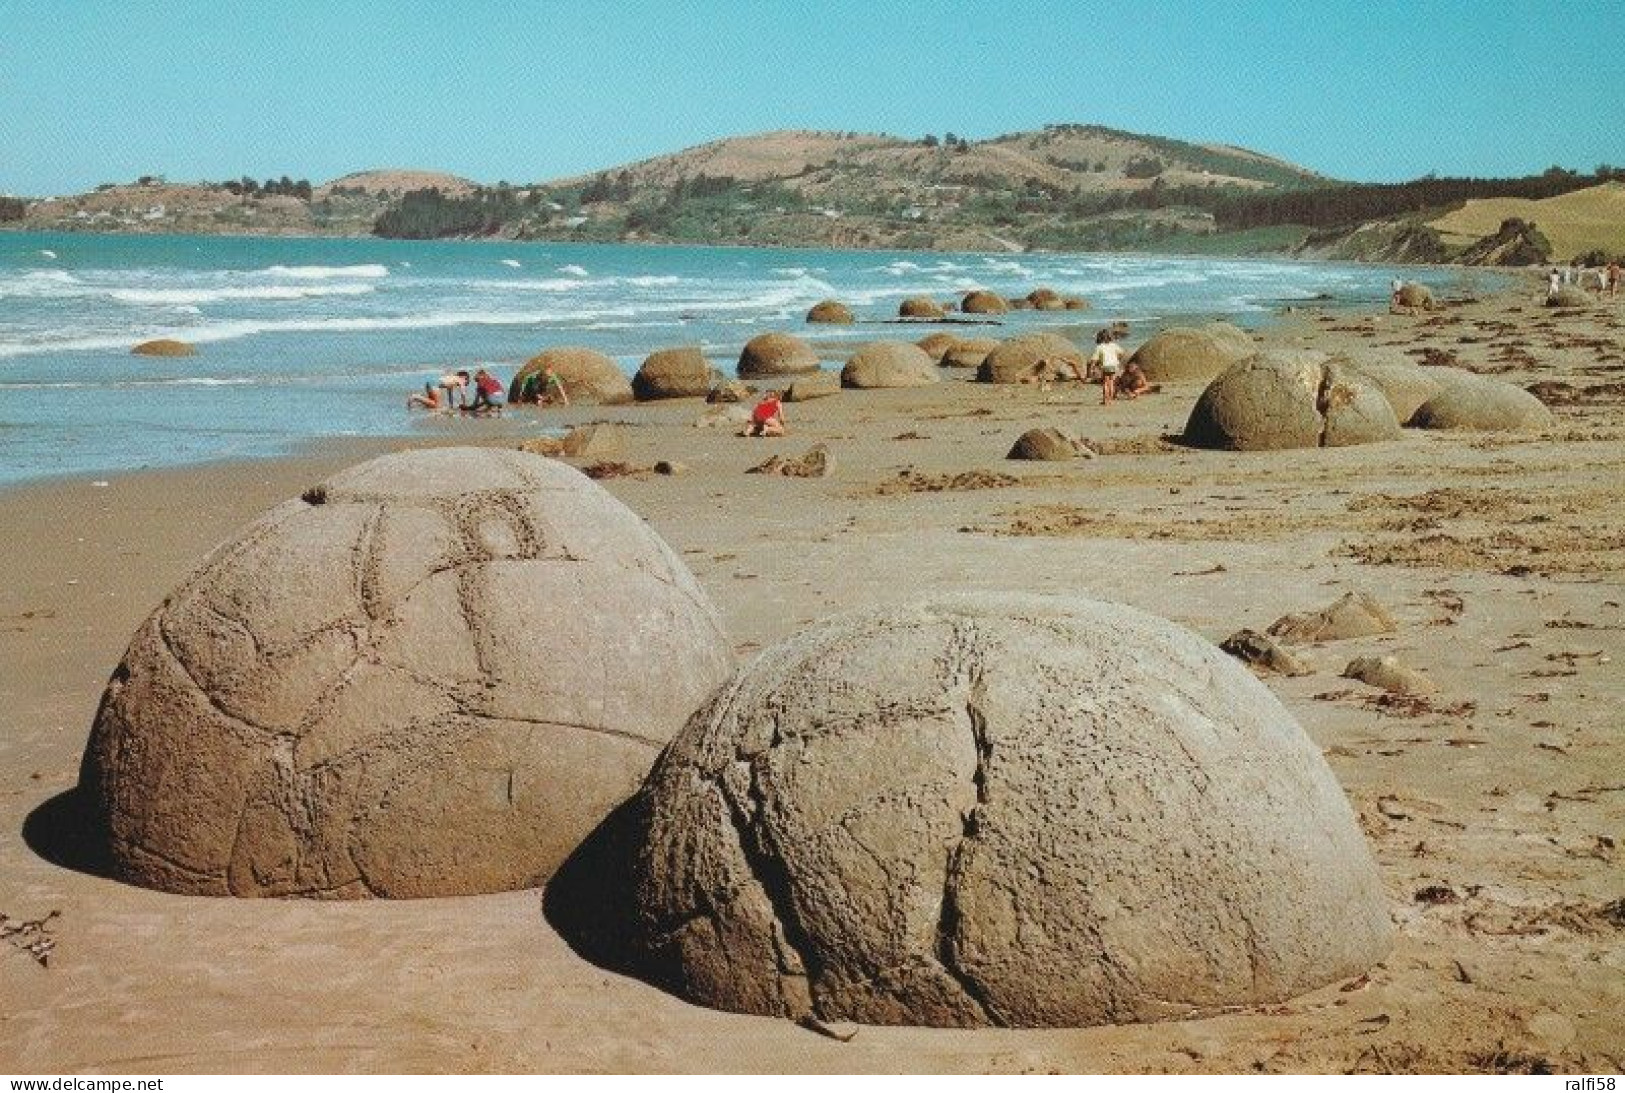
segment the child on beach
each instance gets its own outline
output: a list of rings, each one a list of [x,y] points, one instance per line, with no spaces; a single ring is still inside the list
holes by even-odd
[[[780,393],[775,390],[769,390],[758,403],[752,412],[749,423],[741,436],[780,437],[786,435],[786,428],[784,423]]]
[[[501,381],[486,369],[480,368],[473,377],[476,393],[471,405],[464,407],[468,412],[481,415],[490,414],[500,414],[505,391],[504,386]]]
[[[464,368],[442,376],[438,384],[439,389],[443,393],[440,398],[440,404],[444,409],[461,408],[466,409],[468,405],[468,390],[471,380],[470,373]]]
[[[556,402],[564,406],[569,406],[570,402],[564,383],[551,364],[544,364],[541,370],[532,373],[525,378],[517,397],[517,402],[544,405]]]
[[[1118,384],[1118,393],[1130,399],[1135,399],[1144,394],[1156,393],[1161,387],[1151,384],[1140,365],[1131,360],[1124,364],[1122,376]]]
[[[1117,378],[1122,369],[1122,352],[1116,341],[1117,335],[1113,328],[1105,328],[1097,332],[1095,339],[1096,347],[1089,359],[1088,366],[1091,371],[1098,368],[1102,377],[1102,405],[1111,404],[1115,398]],[[1080,372],[1079,379],[1084,378]]]
[[[438,389],[430,382],[425,382],[423,392],[410,394],[407,401],[407,409],[411,410],[419,407],[432,412],[438,412],[441,407],[441,399]]]

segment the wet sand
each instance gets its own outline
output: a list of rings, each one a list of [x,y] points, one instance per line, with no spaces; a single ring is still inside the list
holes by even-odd
[[[1295,312],[1263,336],[1270,343],[1325,348],[1386,346],[1517,382],[1566,381],[1581,392],[1544,436],[1408,432],[1402,441],[1352,448],[1245,454],[1193,451],[1160,441],[1183,425],[1199,386],[1101,408],[1098,387],[987,387],[957,373],[933,389],[845,393],[788,408],[791,437],[756,441],[693,424],[705,408],[695,401],[552,414],[558,422],[625,421],[629,464],[679,460],[686,472],[603,480],[681,553],[720,607],[742,658],[821,615],[950,588],[1072,591],[1121,601],[1176,620],[1215,640],[1360,589],[1397,616],[1399,632],[1307,648],[1314,674],[1267,680],[1325,753],[1373,843],[1399,933],[1395,952],[1368,976],[1276,1006],[1183,1022],[1076,1030],[958,1031],[865,1027],[843,1044],[783,1021],[710,1012],[584,962],[542,916],[540,892],[412,902],[343,904],[186,898],[133,888],[56,863],[40,807],[70,787],[102,688],[136,626],[208,549],[266,508],[363,455],[423,441],[365,443],[286,460],[57,482],[0,491],[0,547],[11,566],[0,592],[0,914],[46,925],[0,943],[0,1070],[21,1072],[496,1071],[1617,1071],[1625,1068],[1625,740],[1620,727],[1625,636],[1625,392],[1605,386],[1625,380],[1625,297],[1579,312],[1547,312],[1533,287],[1420,315]],[[1438,694],[1404,701],[1338,675],[1351,658],[1389,652],[1433,678]],[[1003,458],[1017,434],[1034,425],[1060,425],[1114,453],[1068,464],[1016,463]],[[772,454],[796,455],[823,441],[836,463],[831,477],[797,480],[743,473]],[[512,420],[437,438],[512,443],[535,427]],[[24,950],[26,940],[50,941],[48,966]]]

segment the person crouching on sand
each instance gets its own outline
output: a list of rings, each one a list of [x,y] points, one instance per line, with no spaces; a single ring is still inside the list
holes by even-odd
[[[469,400],[468,391],[471,380],[470,373],[465,368],[441,376],[438,386],[441,392],[440,409],[467,408]]]
[[[441,397],[438,389],[430,382],[425,382],[423,392],[410,394],[407,401],[407,407],[409,411],[420,407],[431,412],[438,412],[441,408]]]
[[[473,377],[476,394],[472,404],[466,407],[469,412],[477,414],[500,414],[502,407],[505,389],[500,380],[486,369],[480,368]]]
[[[1129,399],[1136,399],[1141,395],[1159,392],[1160,386],[1151,384],[1140,365],[1131,360],[1124,363],[1122,375],[1118,382],[1118,393]]]
[[[786,431],[780,394],[777,390],[769,390],[752,410],[751,419],[741,436],[777,437],[784,436]]]
[[[521,387],[516,402],[542,405],[557,403],[569,407],[570,402],[564,383],[551,364],[544,364],[540,370],[532,373],[526,377]]]
[[[1111,404],[1115,398],[1117,378],[1122,369],[1122,351],[1116,340],[1117,336],[1112,328],[1103,328],[1095,334],[1096,347],[1087,364],[1091,370],[1098,368],[1102,377],[1102,405]]]

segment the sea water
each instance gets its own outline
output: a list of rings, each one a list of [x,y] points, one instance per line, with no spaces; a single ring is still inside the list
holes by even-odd
[[[1221,316],[1255,326],[1295,299],[1368,306],[1385,300],[1394,275],[1445,285],[1455,274],[1356,265],[1113,254],[964,254],[580,244],[0,233],[0,483],[285,453],[323,437],[409,435],[423,426],[405,411],[405,396],[449,368],[491,366],[506,381],[523,361],[551,345],[588,346],[610,355],[630,374],[656,348],[696,344],[726,372],[749,337],[782,329],[820,343],[837,362],[855,338],[918,338],[936,328],[998,338],[1043,327],[1092,328],[1120,318],[1138,334],[1180,320]],[[898,301],[916,294],[947,300],[975,287],[1020,296],[1040,284],[1091,300],[1091,312],[1015,312],[997,328],[910,326],[807,327],[805,310],[824,298],[841,299],[865,319],[894,318]],[[199,354],[184,359],[132,356],[131,346],[154,337],[193,342]]]

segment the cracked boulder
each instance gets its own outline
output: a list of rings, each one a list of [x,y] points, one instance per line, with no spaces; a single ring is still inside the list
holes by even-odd
[[[190,894],[256,896],[419,897],[499,891],[538,885],[605,815],[634,792],[662,747],[732,667],[730,649],[714,608],[685,566],[639,517],[570,466],[517,451],[447,448],[384,456],[346,470],[268,513],[214,552],[140,627],[103,695],[82,764],[80,789],[106,840],[114,875],[143,886]]]
[[[1185,440],[1195,446],[1243,451],[1343,446],[1399,439],[1401,427],[1384,393],[1368,379],[1318,352],[1305,350],[1279,350],[1259,353],[1227,369],[1206,388],[1193,409],[1184,431]]]
[[[1128,608],[1075,597],[982,594],[942,597],[828,620],[762,653],[699,711],[663,754],[636,802],[633,947],[639,973],[696,1003],[727,1010],[809,1020],[940,1026],[1076,1026],[1159,1019],[1280,1000],[1367,969],[1387,951],[1391,932],[1377,871],[1350,806],[1316,747],[1265,686],[1209,642],[1178,626]]]

